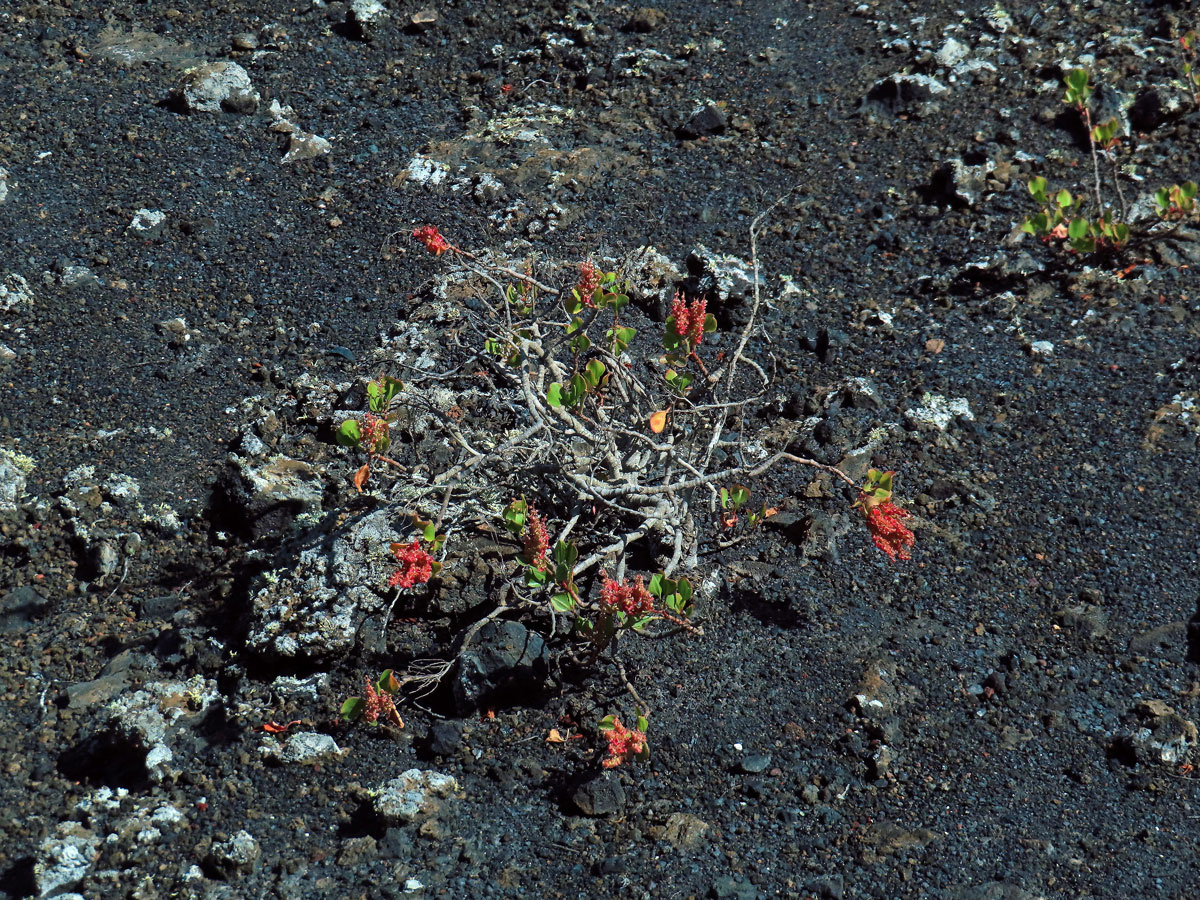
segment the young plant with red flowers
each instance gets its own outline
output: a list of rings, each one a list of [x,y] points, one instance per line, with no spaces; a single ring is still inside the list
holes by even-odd
[[[340,708],[340,717],[347,722],[353,722],[361,719],[371,725],[387,724],[397,728],[403,728],[404,724],[395,705],[394,697],[400,689],[401,683],[396,677],[392,669],[387,669],[372,683],[369,679],[365,681],[364,697],[354,696],[347,699]]]
[[[902,521],[910,517],[910,513],[897,505],[891,499],[894,473],[870,469],[865,483],[854,506],[863,510],[868,530],[872,536],[875,545],[892,559],[907,560],[911,558],[909,551],[915,543],[915,535]]]
[[[336,439],[340,445],[359,448],[367,453],[367,461],[356,472],[353,479],[354,486],[360,493],[369,477],[372,463],[379,460],[399,468],[400,464],[386,455],[391,445],[390,429],[397,417],[392,408],[394,402],[404,388],[403,382],[382,374],[376,381],[369,382],[367,386],[368,411],[364,415],[361,423],[355,419],[346,419],[337,430]]]

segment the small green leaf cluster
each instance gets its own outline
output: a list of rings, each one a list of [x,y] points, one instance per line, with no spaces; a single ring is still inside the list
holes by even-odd
[[[575,584],[574,568],[579,556],[578,547],[572,542],[558,541],[550,551],[549,560],[529,559],[527,555],[521,556],[525,569],[526,587],[538,589],[552,584],[556,589],[551,598],[551,605],[557,612],[568,613],[577,607],[577,592]],[[503,512],[505,527],[514,537],[522,537],[528,524],[529,512],[528,502],[523,498],[512,501]]]
[[[1096,219],[1090,219],[1080,214],[1086,198],[1082,195],[1072,195],[1070,191],[1062,189],[1051,195],[1048,190],[1048,182],[1043,176],[1032,178],[1028,186],[1031,196],[1044,207],[1039,213],[1026,219],[1020,228],[1024,232],[1046,240],[1053,238],[1065,239],[1071,248],[1077,252],[1092,252],[1105,245],[1119,250],[1128,243],[1132,232],[1127,224],[1115,221],[1111,211],[1104,209]]]
[[[1090,83],[1090,75],[1087,69],[1079,68],[1068,71],[1064,77],[1065,92],[1063,102],[1083,110],[1094,91]]]
[[[1183,80],[1187,90],[1196,104],[1200,106],[1200,69],[1197,65],[1197,47],[1200,42],[1200,35],[1194,30],[1190,30],[1180,37],[1180,43],[1184,52],[1184,58],[1182,66]]]
[[[1167,188],[1161,188],[1155,193],[1154,200],[1157,212],[1162,219],[1181,219],[1191,214],[1195,209],[1195,200],[1197,193],[1197,183],[1189,181],[1181,185],[1177,184]]]
[[[578,408],[588,395],[598,395],[607,384],[609,379],[604,363],[597,359],[591,359],[580,370],[575,372],[565,385],[557,382],[550,384],[546,394],[547,403],[552,407],[566,407],[572,409]]]
[[[678,616],[685,618],[690,618],[694,611],[692,586],[688,578],[671,579],[662,574],[656,574],[651,577],[647,587],[651,595],[657,598],[665,608]]]

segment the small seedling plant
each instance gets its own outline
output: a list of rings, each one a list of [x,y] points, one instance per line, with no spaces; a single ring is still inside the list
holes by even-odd
[[[343,720],[351,723],[361,719],[374,727],[383,724],[403,729],[404,724],[396,707],[394,698],[401,688],[401,683],[391,668],[383,671],[373,683],[368,678],[365,683],[364,697],[354,696],[347,699],[341,706],[340,715]]]
[[[1059,241],[1073,252],[1080,254],[1123,250],[1135,235],[1129,223],[1127,206],[1121,185],[1117,153],[1120,144],[1118,119],[1113,118],[1101,123],[1093,123],[1089,102],[1093,92],[1089,70],[1080,68],[1068,71],[1064,78],[1064,102],[1076,110],[1086,131],[1093,164],[1094,185],[1091,198],[1092,212],[1088,213],[1089,198],[1084,194],[1075,194],[1067,189],[1052,190],[1046,178],[1040,176],[1032,178],[1028,184],[1029,193],[1042,209],[1022,222],[1021,230],[1046,242]],[[1154,198],[1157,213],[1162,220],[1178,221],[1192,214],[1196,189],[1194,181],[1158,189]],[[1119,200],[1119,213],[1104,201],[1100,157],[1111,162],[1112,172],[1111,182]]]
[[[361,493],[364,485],[370,476],[372,463],[377,461],[400,467],[399,463],[387,456],[391,443],[391,428],[397,417],[393,407],[394,402],[404,389],[403,382],[386,375],[381,375],[377,380],[369,382],[367,386],[368,411],[364,415],[361,423],[355,419],[347,419],[340,425],[336,436],[337,442],[343,446],[356,448],[367,453],[367,460],[355,473],[353,480],[356,490]]]

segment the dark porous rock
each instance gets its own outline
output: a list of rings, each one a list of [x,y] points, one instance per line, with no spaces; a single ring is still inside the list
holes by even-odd
[[[462,744],[463,736],[463,722],[456,720],[442,720],[434,723],[430,730],[428,742],[428,751],[435,756],[449,756],[455,753]]]
[[[868,864],[876,862],[884,857],[906,853],[913,850],[922,849],[942,835],[925,828],[909,829],[891,822],[879,822],[868,827],[863,836],[863,849],[862,854],[863,862]]]
[[[0,598],[0,633],[4,633],[22,630],[32,623],[48,609],[48,602],[33,587],[26,585],[15,589]]]
[[[1015,885],[995,881],[960,889],[952,895],[957,900],[1044,900],[1042,895],[1032,893]]]
[[[461,714],[480,707],[484,702],[510,701],[519,697],[523,700],[539,695],[548,672],[548,652],[542,636],[517,622],[488,622],[479,631],[460,657],[458,670],[453,683],[454,700]]]
[[[686,123],[680,126],[676,133],[681,139],[690,140],[702,137],[723,134],[727,126],[727,119],[723,111],[715,104],[709,103],[694,111]]]
[[[324,486],[321,478],[308,463],[278,455],[264,461],[234,456],[214,487],[213,517],[237,535],[256,540],[262,537],[287,533],[298,515],[306,513],[315,515],[321,511]]]
[[[820,900],[841,900],[844,895],[844,880],[839,874],[834,876],[822,876],[805,883],[804,890],[807,894],[811,894]]]
[[[613,815],[623,811],[626,801],[625,793],[616,771],[606,770],[581,784],[572,795],[572,800],[577,810],[585,816],[596,817]]]
[[[1200,744],[1200,734],[1195,723],[1182,717],[1168,704],[1159,700],[1148,700],[1140,703],[1133,709],[1131,726],[1114,738],[1109,748],[1109,756],[1130,765],[1160,766],[1174,768],[1189,761]]]
[[[707,836],[711,829],[709,824],[696,816],[684,813],[674,813],[669,816],[662,834],[662,838],[678,850],[687,851],[695,849]]]
[[[708,896],[714,900],[756,900],[759,895],[757,888],[752,884],[738,877],[726,875],[717,878],[709,889]]]
[[[1187,622],[1179,621],[1158,626],[1135,636],[1129,641],[1129,651],[1132,655],[1149,657],[1183,655],[1187,646]]]
[[[1080,604],[1057,611],[1055,615],[1063,628],[1078,635],[1086,640],[1093,640],[1105,636],[1108,631],[1108,625],[1107,616],[1101,608],[1092,604]]]

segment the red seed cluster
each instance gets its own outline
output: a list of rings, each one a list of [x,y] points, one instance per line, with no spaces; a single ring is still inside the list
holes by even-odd
[[[909,512],[888,500],[871,507],[866,507],[866,520],[868,529],[872,535],[875,545],[889,556],[893,561],[897,558],[904,560],[910,559],[909,549],[916,543],[914,533],[900,521],[911,516]]]
[[[526,529],[523,539],[523,550],[528,563],[538,569],[544,570],[546,566],[546,557],[549,545],[549,539],[545,524],[539,513],[532,506],[528,508],[526,516]]]
[[[394,546],[393,552],[400,565],[389,579],[389,586],[403,589],[428,582],[432,575],[433,558],[429,553],[422,549],[418,541],[414,540],[411,544]]]
[[[624,579],[617,583],[602,572],[601,603],[605,608],[622,612],[631,617],[639,617],[653,611],[655,599],[645,587],[643,576],[638,575],[631,584]]]
[[[704,327],[706,316],[706,299],[702,297],[694,300],[689,304],[681,294],[676,294],[672,306],[672,314],[674,318],[674,328],[676,333],[687,341],[693,348],[701,343],[704,333]]]
[[[619,719],[614,719],[613,728],[605,733],[608,743],[608,756],[602,763],[603,768],[613,768],[637,757],[646,750],[646,736],[644,732],[634,729],[628,729],[622,725]]]
[[[580,264],[579,273],[579,281],[575,289],[583,303],[588,306],[594,306],[593,297],[600,285],[603,273],[588,260]]]
[[[369,724],[374,724],[381,718],[390,723],[403,725],[391,695],[377,689],[367,679],[365,690],[366,705],[362,716]]]
[[[414,238],[421,242],[427,250],[438,256],[451,249],[450,245],[440,233],[436,226],[428,225],[414,229],[412,234]]]

